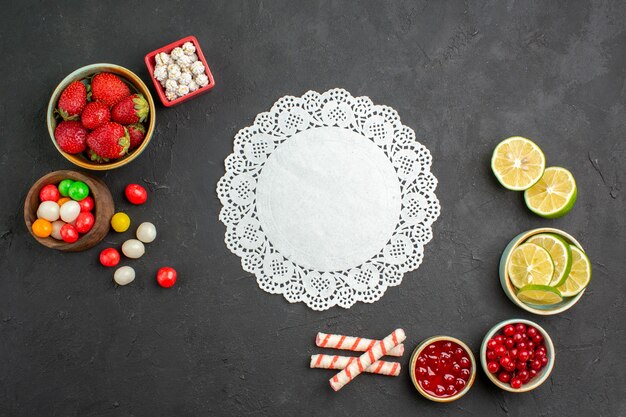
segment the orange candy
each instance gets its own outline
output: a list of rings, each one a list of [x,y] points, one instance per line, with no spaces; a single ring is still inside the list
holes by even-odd
[[[50,222],[44,219],[37,219],[32,225],[32,230],[34,234],[38,237],[43,238],[50,236],[52,230],[52,226]]]
[[[61,206],[65,203],[71,200],[71,198],[67,197],[61,197],[57,202],[59,206]]]

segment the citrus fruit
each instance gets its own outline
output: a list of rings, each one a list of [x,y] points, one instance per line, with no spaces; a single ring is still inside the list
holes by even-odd
[[[586,288],[590,281],[591,277],[591,263],[588,257],[582,250],[575,246],[571,245],[572,259],[572,265],[568,276],[563,284],[557,288],[564,297],[571,297],[576,295]]]
[[[550,218],[558,218],[568,213],[573,207],[576,201],[577,195],[577,190],[576,183],[572,174],[566,169],[559,167],[550,167],[545,169],[544,173],[540,180],[534,185],[525,191],[524,197],[527,207],[533,212],[541,217]]]
[[[520,289],[517,294],[517,298],[521,301],[527,304],[544,305],[550,305],[560,303],[563,299],[563,298],[559,291],[553,287],[541,285],[527,285]]]
[[[542,233],[533,236],[527,240],[527,242],[536,244],[542,247],[548,251],[553,261],[555,270],[553,276],[549,285],[555,287],[562,285],[566,280],[571,268],[572,260],[570,245],[560,236],[550,233]]]
[[[510,256],[507,266],[508,275],[513,285],[518,288],[521,288],[528,285],[547,285],[551,282],[554,271],[554,264],[548,251],[536,244],[532,243],[524,243],[513,250]]]
[[[542,151],[535,143],[528,139],[522,137],[516,136],[504,140],[497,145],[493,153],[491,161],[491,166],[494,173],[499,182],[506,188],[510,190],[521,191],[528,189],[540,180],[544,172],[545,166],[545,157]]]

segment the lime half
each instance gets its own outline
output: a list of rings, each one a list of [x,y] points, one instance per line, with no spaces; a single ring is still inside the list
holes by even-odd
[[[528,285],[520,289],[517,294],[517,298],[524,303],[528,304],[543,305],[550,305],[559,303],[564,300],[559,291],[553,287],[540,285]]]
[[[567,278],[571,268],[572,260],[570,245],[560,236],[550,233],[542,233],[533,236],[527,240],[527,243],[535,243],[548,251],[553,261],[555,270],[549,286],[557,287],[563,284]]]
[[[575,246],[571,245],[572,259],[572,264],[570,272],[564,283],[558,287],[558,289],[564,297],[571,297],[576,295],[586,288],[590,281],[592,272],[591,263],[588,257],[582,250]]]
[[[550,167],[545,169],[544,173],[540,180],[534,185],[525,191],[524,197],[527,207],[536,214],[542,217],[549,218],[558,218],[568,213],[573,207],[576,201],[577,195],[577,190],[576,183],[572,174],[566,169],[559,167]]]
[[[518,288],[521,288],[528,285],[547,285],[551,282],[554,271],[554,264],[548,251],[540,246],[533,243],[525,243],[514,249],[510,256],[507,266],[508,275],[513,285]]]
[[[491,161],[491,166],[494,173],[499,182],[507,189],[517,191],[522,191],[529,188],[539,181],[543,174],[545,167],[545,157],[542,151],[535,143],[528,139],[516,136],[504,140],[497,145],[493,153]]]

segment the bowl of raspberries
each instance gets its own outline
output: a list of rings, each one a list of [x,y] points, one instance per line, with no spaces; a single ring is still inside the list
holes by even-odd
[[[119,167],[128,163],[137,157],[148,145],[155,127],[155,107],[153,99],[147,87],[139,77],[131,71],[118,65],[102,63],[89,65],[78,69],[67,76],[55,89],[48,105],[47,116],[48,131],[54,145],[66,159],[83,168],[95,170],[107,170]]]

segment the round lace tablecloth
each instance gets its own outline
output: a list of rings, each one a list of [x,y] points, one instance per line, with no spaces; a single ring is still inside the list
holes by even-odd
[[[309,91],[301,97],[286,96],[278,100],[269,112],[258,114],[253,125],[239,131],[234,140],[234,151],[225,161],[226,173],[218,182],[217,193],[223,205],[219,218],[227,227],[225,242],[231,251],[241,257],[243,269],[256,275],[258,284],[266,292],[283,295],[289,302],[303,302],[314,310],[324,310],[337,305],[347,309],[357,301],[370,303],[380,299],[387,287],[400,284],[405,272],[415,270],[422,261],[424,245],[432,239],[431,225],[439,216],[440,206],[435,194],[437,180],[430,171],[431,155],[427,148],[416,141],[414,131],[401,123],[397,112],[389,107],[374,105],[368,97],[352,97],[346,90],[334,89],[323,93]]]

